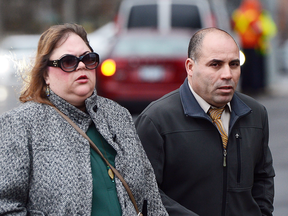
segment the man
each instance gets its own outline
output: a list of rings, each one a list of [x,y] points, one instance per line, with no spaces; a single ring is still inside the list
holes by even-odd
[[[232,14],[233,27],[239,36],[241,41],[241,46],[246,57],[246,61],[242,68],[241,79],[241,91],[251,95],[262,94],[265,92],[266,82],[266,69],[265,65],[266,61],[266,57],[269,52],[269,47],[270,39],[276,35],[277,31],[277,27],[268,11],[264,10],[260,0],[242,0],[240,5]]]
[[[188,76],[180,88],[151,103],[139,116],[136,121],[137,131],[155,171],[163,202],[168,211],[169,215],[176,216],[188,215],[213,216],[264,216],[272,215],[274,192],[274,170],[272,164],[272,157],[268,145],[268,120],[266,108],[251,98],[235,91],[240,75],[239,48],[234,40],[227,32],[215,28],[201,29],[191,38],[188,51],[188,57],[185,63]],[[220,120],[213,120],[210,116],[210,108],[225,108]]]

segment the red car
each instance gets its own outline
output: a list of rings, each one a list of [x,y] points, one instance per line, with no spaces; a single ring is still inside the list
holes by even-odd
[[[191,31],[175,30],[169,32],[161,33],[155,30],[141,30],[131,30],[118,36],[108,55],[97,69],[97,90],[99,95],[109,98],[119,103],[127,108],[132,112],[139,112],[152,101],[159,98],[165,94],[178,88],[183,82],[187,75],[185,68],[185,61],[187,57],[189,40],[193,34]]]

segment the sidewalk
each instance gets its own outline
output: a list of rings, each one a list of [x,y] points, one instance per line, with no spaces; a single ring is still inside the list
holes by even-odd
[[[268,114],[269,118],[269,145],[272,153],[273,159],[273,163],[276,175],[275,180],[275,193],[274,204],[275,210],[273,216],[281,216],[288,215],[288,186],[287,182],[288,174],[288,131],[287,127],[288,107],[288,74],[284,74],[278,76],[276,81],[268,87],[268,93],[254,98],[259,102],[264,105],[267,109]]]
[[[267,89],[269,93],[270,94],[276,96],[288,96],[288,74],[285,74],[281,75],[277,75],[276,80],[276,81],[271,84],[270,85]]]

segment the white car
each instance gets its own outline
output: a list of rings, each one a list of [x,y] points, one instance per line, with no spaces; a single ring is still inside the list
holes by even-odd
[[[37,46],[40,36],[41,35],[12,35],[5,38],[0,45],[0,114],[13,108],[19,105],[18,98],[22,82],[22,78],[21,73],[28,69],[31,65],[31,62],[36,54]]]
[[[214,26],[225,30],[231,33],[230,21],[229,16],[225,7],[225,2],[222,0],[218,0],[216,5],[214,0],[139,0],[123,0],[119,7],[117,24],[119,28],[119,31],[126,31],[132,28],[147,27],[165,31],[169,30],[172,28],[186,28],[194,30]]]
[[[100,57],[100,61],[102,61],[104,59],[105,59],[112,44],[112,42],[116,33],[116,29],[115,24],[114,22],[109,22],[95,31],[91,33],[90,32],[87,36],[90,46],[93,48],[94,52],[98,53]]]
[[[21,79],[21,74],[25,68],[29,67],[34,58],[36,54],[37,46],[40,36],[41,35],[12,35],[5,38],[0,45],[0,85],[6,85],[10,86],[19,84],[19,79]]]

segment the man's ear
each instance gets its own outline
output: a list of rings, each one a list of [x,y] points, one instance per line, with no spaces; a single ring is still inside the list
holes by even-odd
[[[194,60],[190,59],[192,58],[187,58],[185,62],[185,66],[186,70],[188,76],[192,76],[195,63]]]

